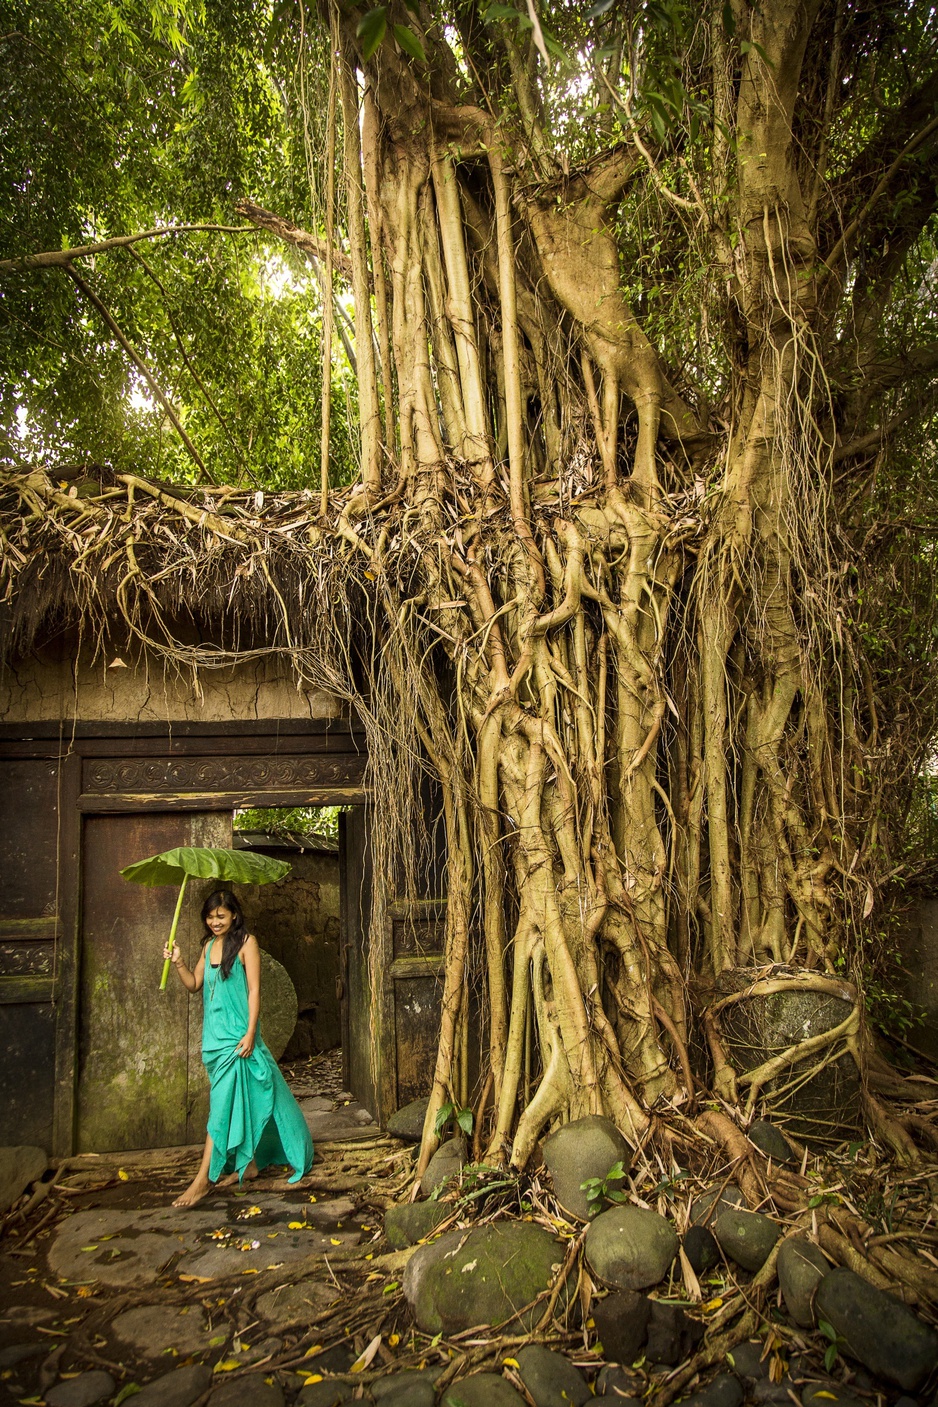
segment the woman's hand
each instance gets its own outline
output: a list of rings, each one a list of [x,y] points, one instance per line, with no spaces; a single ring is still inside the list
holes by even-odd
[[[182,954],[178,946],[174,945],[173,950],[170,949],[167,943],[163,950],[163,958],[171,961],[177,968],[182,962]]]
[[[236,1055],[242,1058],[247,1058],[252,1054],[255,1042],[255,1034],[249,1031],[239,1042],[235,1051]]]

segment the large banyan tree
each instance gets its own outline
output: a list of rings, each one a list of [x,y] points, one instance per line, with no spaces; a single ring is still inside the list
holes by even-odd
[[[412,841],[423,772],[430,771],[444,802],[448,903],[442,1027],[423,1157],[442,1104],[475,1104],[487,1156],[523,1166],[550,1120],[605,1111],[636,1141],[662,1107],[692,1109],[705,1083],[725,1106],[756,1106],[765,1083],[793,1067],[851,1054],[861,1067],[872,1125],[905,1156],[915,1154],[909,1130],[877,1097],[891,1082],[871,1049],[856,980],[864,927],[902,862],[895,843],[936,724],[930,677],[934,380],[938,359],[932,324],[938,123],[934,17],[929,8],[852,0],[646,0],[501,4],[399,0],[380,6],[300,3],[277,11],[300,37],[302,120],[321,135],[320,227],[300,229],[294,211],[243,198],[238,215],[313,260],[324,293],[322,343],[327,368],[341,328],[354,321],[361,470],[351,490],[335,491],[318,462],[307,469],[321,500],[308,539],[307,620],[286,607],[274,642],[305,671],[355,703],[367,724],[385,881],[420,862]],[[852,997],[845,1022],[755,1072],[736,1069],[715,1012],[739,991],[771,991],[774,982]],[[468,1025],[482,1031],[482,1078],[467,1088]],[[305,408],[321,424],[326,467],[332,405],[327,375],[322,400]],[[76,278],[85,254],[65,250],[42,256]]]

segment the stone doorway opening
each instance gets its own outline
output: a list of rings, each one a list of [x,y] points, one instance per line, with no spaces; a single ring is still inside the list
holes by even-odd
[[[239,892],[250,927],[264,950],[283,967],[296,993],[297,1019],[280,1059],[287,1063],[337,1051],[342,1045],[341,982],[342,901],[343,891],[339,832],[340,816],[351,808],[337,805],[282,808],[247,808],[235,810],[232,823],[233,845],[289,862],[291,874],[273,886],[242,886]]]

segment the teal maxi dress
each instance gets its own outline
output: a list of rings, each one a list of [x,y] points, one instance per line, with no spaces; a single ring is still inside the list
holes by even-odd
[[[292,1170],[289,1182],[298,1182],[312,1167],[314,1148],[303,1114],[258,1030],[250,1057],[236,1055],[236,1048],[248,1029],[249,1018],[247,978],[242,962],[237,958],[227,979],[223,979],[219,968],[209,962],[211,945],[207,946],[204,972],[202,1057],[210,1079],[208,1131],[214,1145],[208,1177],[214,1182],[227,1173],[236,1172],[240,1178],[253,1158],[259,1168],[274,1164],[288,1164]]]

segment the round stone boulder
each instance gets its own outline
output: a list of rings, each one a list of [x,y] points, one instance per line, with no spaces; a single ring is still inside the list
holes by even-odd
[[[713,1233],[723,1252],[744,1269],[754,1272],[760,1269],[773,1249],[780,1234],[780,1227],[768,1217],[760,1213],[740,1209],[722,1211],[713,1222]]]
[[[584,1222],[590,1215],[588,1200],[582,1184],[592,1179],[604,1180],[615,1165],[620,1163],[625,1170],[630,1164],[631,1152],[623,1135],[612,1121],[600,1115],[590,1115],[572,1121],[558,1128],[543,1144],[543,1158],[551,1176],[554,1193],[564,1210]],[[619,1178],[611,1185],[618,1189],[623,1183]]]
[[[651,1317],[651,1301],[645,1296],[630,1290],[621,1290],[594,1300],[592,1307],[593,1318],[604,1358],[618,1364],[631,1364],[640,1358],[647,1336],[648,1325]],[[597,1391],[613,1391],[605,1388]]]
[[[414,1380],[397,1385],[387,1392],[380,1400],[382,1407],[435,1407],[435,1392],[433,1384],[428,1380],[418,1378]],[[406,1374],[399,1374],[394,1377],[404,1377]]]
[[[719,1248],[710,1230],[704,1226],[692,1226],[688,1228],[683,1238],[682,1246],[692,1269],[698,1276],[713,1268],[719,1262]]]
[[[791,1165],[797,1163],[797,1158],[793,1150],[777,1126],[766,1120],[755,1120],[748,1130],[748,1138],[765,1157],[784,1165]]]
[[[435,1397],[434,1384],[444,1369],[441,1364],[426,1369],[397,1371],[388,1376],[377,1378],[371,1385],[371,1394],[378,1407],[434,1407]],[[298,1407],[306,1407],[302,1399]]]
[[[462,1379],[450,1386],[442,1397],[440,1407],[525,1407],[524,1399],[504,1377],[493,1373],[478,1373]]]
[[[465,1140],[458,1136],[443,1143],[432,1157],[423,1174],[420,1184],[421,1191],[428,1197],[454,1179],[458,1177],[467,1159],[467,1150]]]
[[[325,1379],[318,1383],[309,1382],[303,1387],[296,1400],[303,1407],[339,1407],[351,1398],[354,1389],[340,1379]]]
[[[713,1189],[703,1193],[692,1202],[690,1213],[690,1224],[709,1226],[715,1217],[725,1210],[743,1206],[744,1200],[741,1190],[734,1184],[730,1184],[725,1187]]]
[[[793,1236],[786,1239],[779,1249],[777,1264],[778,1279],[786,1309],[797,1325],[806,1328],[815,1327],[814,1297],[818,1286],[830,1268],[821,1250],[804,1237]]]
[[[707,1386],[699,1388],[686,1400],[682,1407],[740,1407],[744,1400],[744,1391],[737,1377],[732,1374],[720,1373]]]
[[[430,1200],[430,1201],[390,1205],[385,1214],[385,1235],[392,1248],[398,1250],[416,1244],[432,1234],[436,1227],[441,1224],[452,1211],[452,1205]]]
[[[91,1407],[114,1394],[116,1384],[111,1374],[103,1370],[92,1370],[80,1373],[73,1379],[61,1381],[45,1393],[45,1400],[49,1407]]]
[[[204,1394],[212,1383],[212,1369],[201,1363],[181,1367],[159,1377],[144,1385],[139,1394],[135,1394],[135,1407],[188,1407]]]
[[[915,1392],[938,1366],[938,1334],[893,1296],[874,1287],[850,1270],[838,1268],[826,1275],[818,1287],[815,1298],[818,1321],[824,1320],[834,1328],[841,1349],[876,1375],[909,1392]]]
[[[863,1401],[841,1384],[832,1381],[810,1382],[803,1390],[801,1397],[803,1407],[864,1407]]]
[[[406,1141],[419,1143],[422,1138],[423,1129],[430,1098],[427,1096],[411,1102],[395,1111],[387,1121],[387,1132]]]
[[[233,1381],[222,1383],[209,1397],[207,1407],[284,1407],[284,1395],[282,1387],[276,1380],[268,1381],[264,1373],[258,1372]]]
[[[506,1221],[487,1224],[469,1231],[455,1230],[444,1234],[435,1242],[417,1249],[409,1260],[403,1278],[403,1290],[420,1329],[432,1335],[457,1333],[480,1325],[497,1326],[531,1304],[548,1287],[563,1261],[564,1245],[535,1223]],[[529,1332],[542,1312],[541,1306],[520,1314],[511,1332]]]
[[[279,1060],[283,1054],[296,1026],[298,1010],[296,990],[286,969],[268,953],[261,948],[261,987],[263,995],[261,1025],[261,1034],[275,1061]]]
[[[583,1375],[564,1355],[540,1345],[531,1344],[517,1352],[518,1375],[537,1407],[581,1407],[591,1400],[591,1391]]]
[[[586,1234],[584,1245],[586,1259],[591,1269],[602,1282],[615,1288],[636,1290],[654,1286],[664,1278],[678,1250],[678,1237],[669,1222],[655,1212],[632,1206],[619,1206],[602,1213],[593,1220]]]

